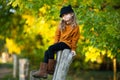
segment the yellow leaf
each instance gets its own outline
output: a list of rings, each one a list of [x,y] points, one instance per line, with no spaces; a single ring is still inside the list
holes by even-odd
[[[6,46],[8,49],[9,53],[12,53],[10,54],[15,53],[20,54],[21,50],[19,46],[18,48],[18,46],[12,39],[6,38]]]
[[[94,9],[94,10],[97,14],[99,11],[99,9]]]
[[[22,17],[26,19],[26,24],[29,24],[27,25],[32,26],[34,24],[35,20],[35,18],[33,16],[29,15],[22,15]]]

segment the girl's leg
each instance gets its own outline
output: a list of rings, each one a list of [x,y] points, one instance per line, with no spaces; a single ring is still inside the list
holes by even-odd
[[[61,42],[57,43],[53,45],[51,45],[48,49],[49,59],[54,59],[54,53],[60,50],[66,49],[70,49],[70,47],[66,44],[64,42]]]
[[[41,62],[40,67],[40,69],[34,73],[33,74],[34,77],[37,78],[47,78],[47,75],[48,71],[47,73],[48,67],[48,61],[49,57],[48,50],[46,50],[44,56],[44,60],[45,61]]]
[[[48,66],[48,72],[49,74],[53,74],[54,72],[55,67],[55,63],[56,63],[54,59],[54,53],[60,50],[66,49],[70,49],[69,46],[68,47],[65,43],[61,42],[59,43],[55,43],[57,44],[52,45],[48,48],[47,55],[50,54],[49,55]],[[47,56],[47,57],[48,57],[48,56]]]
[[[48,64],[46,62],[42,62],[41,61],[39,70],[32,74],[34,76],[32,77],[39,78],[45,78],[46,80],[47,76],[48,73],[47,72]],[[47,61],[47,58],[46,59]]]
[[[48,50],[46,50],[44,56],[44,61],[42,62],[47,63],[48,63],[49,55]]]

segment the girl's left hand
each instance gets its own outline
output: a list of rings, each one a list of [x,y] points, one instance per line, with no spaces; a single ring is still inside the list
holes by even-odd
[[[77,55],[75,54],[77,53],[73,50],[71,51],[73,56]]]

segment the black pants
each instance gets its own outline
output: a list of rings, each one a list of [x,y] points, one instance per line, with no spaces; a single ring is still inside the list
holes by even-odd
[[[55,44],[54,44],[49,47],[48,50],[45,51],[44,58],[44,62],[47,63],[48,63],[49,58],[50,59],[54,59],[54,55],[57,51],[65,49],[70,49],[70,47],[66,44],[64,42],[60,42]]]

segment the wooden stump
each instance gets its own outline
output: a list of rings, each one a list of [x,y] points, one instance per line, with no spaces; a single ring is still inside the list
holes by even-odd
[[[16,78],[17,77],[18,67],[18,58],[16,54],[13,54],[13,77]]]
[[[64,49],[63,51],[59,51],[57,54],[57,62],[55,70],[53,77],[53,79],[51,80],[65,80],[66,78],[67,73],[69,69],[70,64],[72,63],[73,57],[73,56],[70,50],[68,49]]]
[[[7,52],[3,52],[2,55],[2,63],[7,63],[8,59],[8,53]]]
[[[29,63],[28,59],[19,59],[19,80],[28,80],[28,75],[29,67]]]

